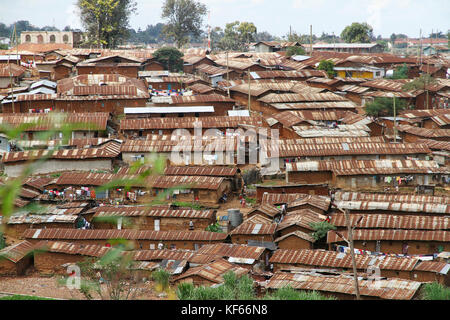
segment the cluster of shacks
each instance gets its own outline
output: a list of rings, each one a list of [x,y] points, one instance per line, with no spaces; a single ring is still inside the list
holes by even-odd
[[[153,50],[119,50],[33,47],[33,52],[20,51],[8,60],[0,59],[0,131],[1,184],[6,186],[16,179],[21,181],[12,216],[0,216],[7,246],[0,250],[0,275],[24,276],[31,267],[42,275],[65,274],[68,265],[107,254],[120,239],[127,240],[134,265],[132,272],[148,274],[160,268],[168,270],[174,285],[184,282],[207,286],[221,284],[227,271],[253,278],[258,294],[288,286],[301,291],[313,290],[342,299],[355,299],[352,260],[349,246],[348,221],[353,228],[353,241],[360,294],[363,299],[419,299],[423,283],[435,282],[450,286],[450,208],[449,204],[450,158],[449,59],[442,56],[404,57],[383,53],[336,52],[317,46],[309,56],[286,57],[285,49],[298,43],[259,42],[251,52],[210,53],[200,49],[183,50],[183,73],[170,72],[152,56]],[[408,108],[391,117],[373,117],[365,114],[364,105],[380,96],[405,101]],[[422,74],[430,74],[436,80],[420,89],[405,91],[404,86]],[[321,60],[332,60],[338,76],[331,78],[316,67]],[[408,66],[408,79],[395,80],[383,77],[402,65]],[[163,157],[165,169],[157,174],[155,155]],[[211,225],[220,225],[222,232],[207,231]],[[379,277],[373,281],[372,272],[377,269]],[[31,163],[31,174],[24,177]]]

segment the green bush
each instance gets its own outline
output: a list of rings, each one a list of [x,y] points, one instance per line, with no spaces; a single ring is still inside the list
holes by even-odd
[[[169,287],[169,283],[170,273],[167,271],[163,269],[159,269],[153,272],[152,273],[152,277],[155,282],[160,285],[161,285],[162,289],[165,289]]]
[[[326,221],[321,221],[323,222],[311,223],[310,224],[311,228],[313,228],[314,232],[311,234],[313,238],[317,241],[321,239],[326,236],[329,230],[336,230],[336,227],[332,224]]]
[[[40,297],[36,296],[18,295],[14,295],[10,296],[0,297],[0,300],[56,300],[56,299]]]
[[[423,292],[423,300],[450,300],[450,288],[444,286],[436,282],[432,282],[434,283],[428,283],[424,285]]]
[[[223,232],[222,228],[218,222],[214,223],[216,224],[212,224],[206,227],[205,231],[215,232],[219,233],[223,233]]]
[[[298,291],[289,286],[287,286],[277,290],[271,294],[266,294],[264,298],[266,300],[337,300],[333,297],[326,297],[315,291],[310,292]]]

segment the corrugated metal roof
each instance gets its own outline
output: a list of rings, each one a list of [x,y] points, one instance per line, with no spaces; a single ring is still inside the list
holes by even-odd
[[[29,229],[24,232],[22,236],[26,239],[59,240],[100,240],[117,239],[136,240],[187,241],[223,241],[227,236],[228,234],[205,231],[161,231],[139,230],[127,230],[105,229],[94,230],[88,229],[62,229],[56,228],[54,229]]]
[[[3,258],[7,259],[15,263],[19,261],[27,255],[33,252],[34,248],[34,246],[28,241],[24,240],[24,241],[18,243],[4,248],[0,251],[0,257]]]
[[[111,250],[111,247],[107,247],[98,245],[88,244],[82,244],[65,242],[57,241],[44,241],[37,242],[34,246],[35,249],[42,250],[49,252],[56,253],[61,253],[73,255],[79,255],[95,257],[100,257],[104,256],[107,252]]]
[[[376,240],[399,241],[431,241],[446,242],[450,241],[450,232],[448,231],[435,230],[431,231],[423,230],[403,230],[381,229],[374,230],[368,229],[356,229],[353,233],[353,239],[358,240],[371,241]],[[333,231],[329,231],[327,235],[327,242],[329,243],[340,242],[345,241]],[[347,231],[342,231],[341,233],[347,240]]]
[[[150,183],[153,188],[158,188],[165,189],[175,187],[180,187],[180,188],[184,186],[188,188],[195,189],[200,189],[217,190],[224,181],[223,177],[197,176],[160,176],[150,182]]]
[[[236,175],[237,171],[237,167],[217,166],[170,166],[166,168],[164,174],[167,175],[177,175],[200,176],[207,176],[228,177],[232,177]]]
[[[321,156],[338,155],[379,154],[426,154],[431,153],[430,149],[426,146],[415,143],[404,143],[400,144],[382,143],[364,143],[361,142],[357,143],[347,143],[344,149],[343,143],[335,144],[309,145],[278,145],[279,157],[308,156]],[[262,145],[262,149],[267,149],[270,153],[269,145]]]
[[[296,225],[305,228],[309,230],[314,231],[313,227],[309,224],[316,223],[325,221],[326,217],[308,209],[301,209],[303,210],[298,210],[290,212],[284,216],[282,221],[277,225],[277,231],[280,231],[291,226]]]
[[[203,278],[215,283],[221,283],[224,281],[223,276],[226,272],[232,271],[239,277],[244,274],[249,273],[249,270],[238,266],[227,261],[222,259],[200,266],[189,269],[181,275],[173,279],[173,281],[178,281],[188,277],[195,276]]]
[[[202,254],[219,256],[229,258],[229,257],[238,258],[252,259],[257,260],[261,259],[262,255],[266,249],[265,247],[250,246],[238,244],[233,244],[220,243],[216,244],[203,245],[196,253]]]
[[[335,193],[335,200],[352,201],[380,201],[410,203],[427,203],[446,204],[450,203],[450,197],[440,196],[421,195],[403,194],[370,193],[350,192],[339,191]]]
[[[414,271],[425,271],[438,273],[442,274],[447,275],[450,270],[450,264],[444,262],[432,261],[422,261],[415,267]]]
[[[355,295],[354,286],[354,280],[352,276],[338,275],[340,276],[326,276],[315,274],[304,274],[277,272],[269,281],[265,287],[272,289],[278,289],[283,287],[290,286],[294,289],[323,292]],[[381,279],[376,281],[376,287],[373,280],[359,280],[359,288],[361,296],[377,297],[382,299],[405,300],[410,300],[415,296],[421,285],[420,282],[392,278],[390,279]]]
[[[299,198],[307,196],[306,194],[298,193],[287,193],[289,194],[283,193],[264,193],[261,201],[262,203],[279,204],[288,203],[294,201]]]
[[[394,211],[407,212],[413,212],[441,214],[450,214],[450,204],[424,203],[414,203],[378,201],[347,201],[335,200],[335,205],[343,209],[371,211],[370,210]]]
[[[280,249],[275,251],[270,260],[270,263],[291,264],[297,264],[306,265],[311,267],[348,269],[352,269],[352,261],[351,254],[338,252],[334,251],[302,249],[300,250]],[[376,266],[383,270],[412,271],[419,261],[418,259],[410,258],[405,258],[386,256],[381,256],[361,255],[355,255],[356,268],[359,269],[366,270],[370,266]]]
[[[421,128],[413,126],[407,125],[401,125],[397,126],[398,131],[403,132],[404,132],[422,137],[429,138],[442,138],[444,137],[449,138],[450,136],[450,129],[431,129]]]
[[[450,230],[450,217],[422,216],[408,215],[364,214],[352,214],[350,217],[350,221],[352,225],[356,225],[356,222],[362,217],[357,226],[360,229],[400,229],[423,230]],[[346,227],[345,214],[334,214],[331,218],[331,223],[338,227]]]
[[[192,263],[204,264],[218,259],[219,256],[207,254],[203,254],[198,251],[185,250],[177,249],[164,249],[160,250],[142,250],[134,251],[134,261],[148,261],[171,260],[175,260],[179,261],[181,260],[185,260]]]
[[[342,101],[348,101],[348,99],[333,93],[329,92],[330,93],[300,94],[294,94],[288,93],[284,94],[280,94],[272,93],[274,94],[269,94],[258,100],[259,101],[270,104],[274,103],[303,102],[319,102]]]
[[[177,218],[196,219],[211,219],[214,214],[214,210],[181,210],[159,209],[153,209],[152,207],[144,206],[102,206],[100,207],[96,207],[87,211],[90,213],[94,213],[94,217],[124,216],[131,217],[137,217],[141,216],[156,217]]]
[[[273,241],[276,243],[278,243],[283,240],[289,237],[294,236],[300,238],[309,242],[313,243],[316,241],[311,235],[301,231],[297,230],[297,231],[292,232],[278,238]]]
[[[276,231],[277,225],[276,223],[255,223],[255,221],[250,220],[244,222],[230,232],[230,235],[274,235],[275,231]]]
[[[286,172],[293,172],[326,171],[331,171],[336,175],[363,175],[384,174],[407,173],[440,173],[444,172],[435,161],[417,160],[386,160],[329,160],[307,161],[288,163],[286,165]]]
[[[417,143],[421,143],[427,145],[430,149],[435,150],[443,150],[450,151],[450,141],[440,141],[429,139],[419,139],[418,138]]]

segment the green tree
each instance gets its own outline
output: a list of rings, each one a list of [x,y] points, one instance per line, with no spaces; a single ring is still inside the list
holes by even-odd
[[[257,33],[257,28],[253,23],[249,22],[242,22],[236,21],[228,24],[227,23],[224,31],[224,35],[220,41],[218,47],[223,50],[246,51],[248,50],[248,44],[254,41]]]
[[[183,70],[183,62],[182,58],[184,54],[177,49],[173,47],[162,47],[153,53],[153,57],[159,62],[163,64],[166,69],[172,72],[177,72]]]
[[[114,48],[115,47],[128,37],[129,18],[131,14],[136,12],[136,4],[135,0],[78,0],[77,4],[80,10],[80,16],[82,23],[89,35],[89,42],[100,47]]]
[[[405,64],[404,64],[401,66],[396,68],[393,73],[392,77],[389,78],[393,79],[408,79],[408,71],[409,69],[407,65]]]
[[[311,234],[313,238],[317,241],[325,237],[330,230],[336,230],[336,227],[332,224],[327,221],[321,221],[323,222],[311,223],[310,224],[311,228],[315,231]]]
[[[214,224],[212,224],[206,227],[205,231],[215,232],[219,233],[223,233],[223,231],[219,223],[217,222]]]
[[[450,288],[444,286],[439,283],[435,282],[431,283],[426,283],[423,288],[422,295],[422,299],[425,300],[450,300]]]
[[[297,55],[305,55],[306,53],[304,49],[302,47],[298,46],[294,46],[292,47],[288,47],[286,51],[286,57],[289,57]]]
[[[162,18],[167,20],[166,24],[163,29],[163,33],[169,38],[173,38],[178,48],[180,48],[184,45],[189,42],[189,36],[197,37],[200,36],[203,20],[207,12],[207,7],[203,4],[194,0],[165,0],[162,9]]]
[[[318,70],[322,70],[326,71],[329,78],[332,78],[336,76],[336,72],[334,69],[334,63],[330,60],[321,60],[317,68]]]
[[[370,102],[365,105],[365,111],[368,115],[375,116],[393,116],[394,112],[393,111],[393,98],[383,97],[376,97],[373,102]],[[402,99],[396,99],[396,113],[407,108],[407,102]]]
[[[165,290],[169,288],[169,284],[170,274],[169,272],[163,269],[159,269],[157,270],[152,272],[152,278],[160,288],[159,287],[160,291],[161,291]]]
[[[360,23],[354,22],[349,26],[345,27],[341,34],[341,38],[347,43],[369,43],[373,37],[373,28],[366,23]]]

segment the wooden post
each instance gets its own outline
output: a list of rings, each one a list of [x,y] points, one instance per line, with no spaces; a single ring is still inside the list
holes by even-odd
[[[250,74],[250,70],[248,70],[248,107],[249,113],[250,115],[251,107],[251,89]]]
[[[357,301],[358,300],[360,300],[360,295],[358,281],[356,264],[355,257],[353,241],[353,229],[351,225],[350,220],[348,209],[344,209],[345,218],[348,230],[348,235],[349,239],[348,240],[350,248],[350,252],[352,260],[353,271],[354,279],[354,287]]]

